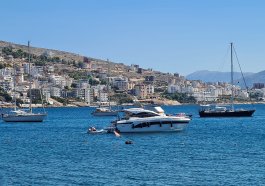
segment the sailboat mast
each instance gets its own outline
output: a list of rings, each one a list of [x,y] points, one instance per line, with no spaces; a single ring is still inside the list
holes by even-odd
[[[29,70],[29,87],[30,101],[29,110],[30,108],[30,113],[32,113],[32,95],[31,88],[32,90],[32,86],[31,82],[32,84],[31,69],[31,62],[30,47],[30,41],[28,41],[28,56]]]
[[[233,81],[234,83],[233,76],[233,43],[229,44],[231,45],[231,87],[232,85],[231,90],[231,105],[233,111],[234,109],[234,85]]]
[[[109,60],[107,59],[108,66],[107,79],[107,93],[109,104],[109,110],[111,110],[110,99],[109,93],[110,95],[109,90],[109,85],[110,87],[109,83],[109,79],[110,67]]]

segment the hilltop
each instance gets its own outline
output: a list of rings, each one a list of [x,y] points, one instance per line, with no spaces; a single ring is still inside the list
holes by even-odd
[[[48,54],[55,57],[59,57],[60,59],[76,61],[81,61],[83,57],[83,56],[76,54],[68,52],[61,51],[59,50],[49,49],[33,47],[31,45],[30,50],[31,54],[38,56],[45,54]],[[10,47],[16,50],[20,49],[23,51],[28,51],[28,49],[26,45],[17,44],[9,42],[4,41],[0,41],[0,50],[5,47]]]
[[[52,49],[33,47],[35,46],[30,46],[30,52],[32,55],[39,56],[45,55],[53,58],[57,58],[61,59],[57,62],[64,62],[64,61],[68,62],[72,62],[76,63],[81,62],[83,61],[85,56],[90,62],[91,60],[92,64],[98,65],[104,69],[110,68],[111,72],[112,73],[129,76],[138,76],[139,78],[139,73],[133,73],[130,71],[130,66],[126,65],[122,63],[118,63],[111,61],[104,60],[86,56],[79,54]],[[27,53],[28,49],[29,48],[25,45],[18,44],[4,41],[0,41],[0,53],[2,49],[6,47],[11,48],[16,51],[20,49],[21,50]],[[157,71],[153,71],[149,69],[145,70],[146,69],[142,69],[145,73],[152,71],[152,73],[156,74],[159,76],[167,75],[171,76],[172,75],[168,73],[164,73]]]
[[[55,69],[58,74],[68,73],[66,74],[75,73],[84,73],[88,72],[87,69],[82,67],[83,62],[85,57],[87,61],[89,61],[92,67],[93,71],[98,71],[95,73],[109,73],[109,76],[123,76],[133,81],[138,81],[140,80],[145,81],[146,76],[152,76],[155,80],[151,82],[155,85],[157,92],[162,92],[166,90],[169,82],[177,78],[183,78],[185,77],[174,76],[173,74],[160,72],[161,71],[155,71],[152,69],[144,69],[139,66],[141,65],[133,65],[129,66],[122,63],[118,63],[111,61],[104,60],[78,54],[52,49],[41,48],[30,46],[30,52],[33,57],[33,61],[36,65],[47,66],[51,65],[55,66]],[[0,53],[3,48],[10,48],[16,52],[20,50],[26,53],[28,52],[28,47],[25,45],[17,44],[9,42],[4,41],[0,41]],[[21,57],[15,58],[18,60],[23,61],[23,57],[19,56]],[[27,55],[24,54],[25,59]]]

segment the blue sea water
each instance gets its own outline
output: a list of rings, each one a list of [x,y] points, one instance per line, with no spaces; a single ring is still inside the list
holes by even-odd
[[[168,106],[164,107],[167,113],[187,112],[193,114],[193,119],[183,132],[172,133],[124,134],[119,139],[112,134],[104,134],[92,135],[86,133],[89,126],[95,126],[101,129],[116,118],[108,117],[94,117],[89,114],[95,108],[51,108],[47,109],[49,115],[43,123],[20,124],[0,122],[0,185],[132,185],[254,185],[265,185],[265,105],[255,105],[257,110],[252,118],[199,118],[197,111],[198,106]],[[133,140],[132,146],[124,144],[127,139]]]

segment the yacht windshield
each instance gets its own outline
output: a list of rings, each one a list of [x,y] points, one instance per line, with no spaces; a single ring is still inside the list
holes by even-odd
[[[149,112],[141,112],[139,113],[132,113],[131,112],[130,117],[137,117],[141,118],[150,117],[158,116],[160,115],[155,113]]]

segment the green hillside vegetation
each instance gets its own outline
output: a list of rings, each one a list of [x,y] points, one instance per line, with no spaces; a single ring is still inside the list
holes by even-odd
[[[3,101],[10,102],[12,99],[12,97],[0,87],[0,100]]]
[[[72,65],[76,65],[74,66],[78,67],[82,65],[82,62],[77,63],[77,65],[75,61],[67,61],[56,56],[52,57],[50,57],[44,54],[38,56],[34,54],[31,54],[31,58],[32,62],[33,63],[37,66],[43,66],[48,62],[58,63],[62,63]],[[4,47],[3,46],[2,51],[3,56],[8,57],[6,56],[12,55],[14,59],[21,59],[23,58],[28,59],[28,52],[26,52],[20,49],[14,49],[11,47]]]

